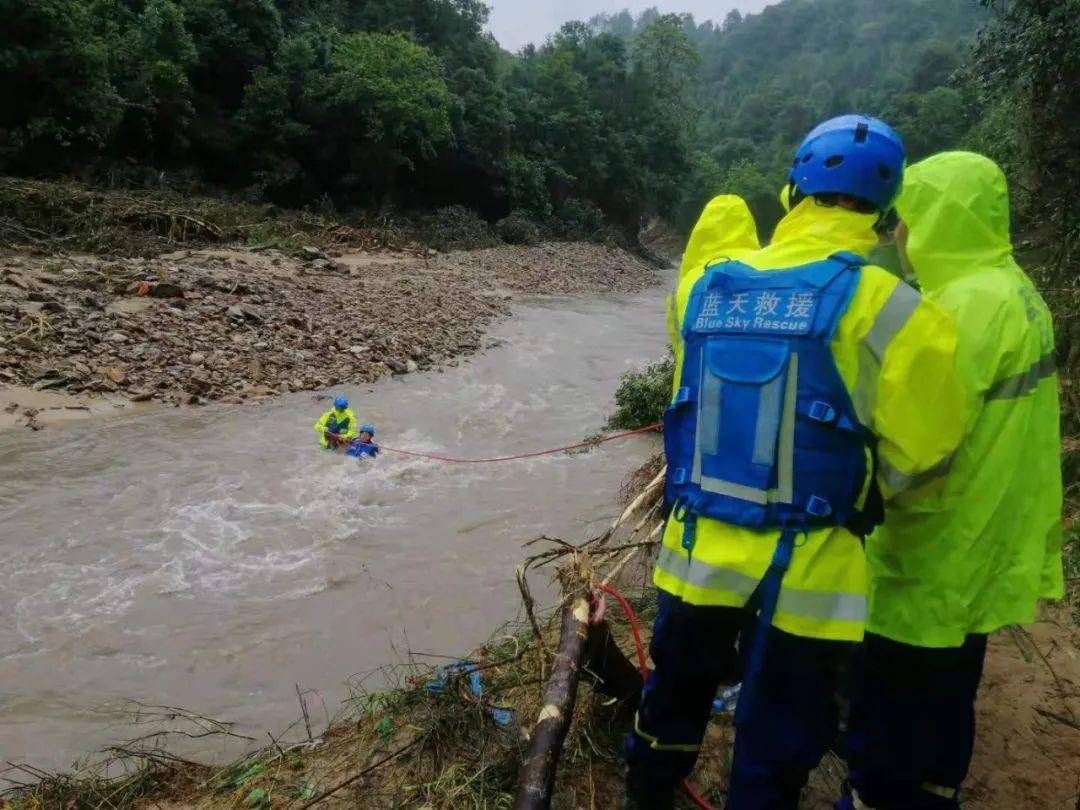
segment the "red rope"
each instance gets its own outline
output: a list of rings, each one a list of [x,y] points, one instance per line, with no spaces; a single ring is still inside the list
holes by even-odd
[[[648,672],[644,646],[642,641],[636,616],[627,599],[618,591],[605,583],[601,582],[597,584],[597,588],[614,597],[623,609],[630,623],[635,643],[636,651],[643,682],[647,681]],[[683,780],[682,787],[693,803],[702,810],[716,810],[695,789],[688,780]]]
[[[656,423],[642,428],[610,435],[556,448],[515,455],[487,458],[461,458],[410,451],[379,445],[380,450],[413,457],[423,458],[450,463],[467,464],[477,464],[503,462],[556,454],[571,450],[594,446],[631,436],[661,429],[661,423]]]
[[[647,680],[648,669],[644,646],[642,642],[639,627],[636,616],[628,601],[619,591],[602,582],[596,586],[601,590],[613,596],[619,603],[629,620],[636,647],[639,668],[643,683]]]

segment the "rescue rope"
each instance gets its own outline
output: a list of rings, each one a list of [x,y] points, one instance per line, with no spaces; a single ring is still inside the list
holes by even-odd
[[[647,682],[648,672],[645,652],[643,643],[641,639],[637,618],[628,600],[615,588],[601,581],[596,587],[615,598],[628,618],[634,639],[638,661],[643,683]],[[687,795],[696,806],[702,810],[716,810],[696,790],[687,779],[683,781],[682,786]]]
[[[505,462],[556,454],[572,450],[590,447],[632,436],[662,429],[662,423],[655,423],[642,428],[618,433],[595,439],[589,439],[578,443],[550,449],[530,452],[522,454],[488,458],[463,458],[417,452],[390,447],[381,444],[377,446],[380,450],[406,456],[422,458],[449,463],[466,464],[476,464]]]

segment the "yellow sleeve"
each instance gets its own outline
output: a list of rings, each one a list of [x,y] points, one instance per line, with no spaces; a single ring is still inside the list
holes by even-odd
[[[897,289],[878,315],[875,327],[888,320],[887,308],[895,299],[908,297],[909,310],[890,340],[880,345],[880,369],[873,412],[873,428],[879,439],[879,484],[886,499],[901,493],[915,490],[947,474],[953,453],[963,438],[969,403],[958,368],[958,330],[954,320],[943,309],[900,282]]]
[[[321,434],[325,432],[327,421],[329,416],[329,412],[322,414],[319,420],[315,423],[313,427],[315,431]]]
[[[732,258],[760,248],[755,221],[746,202],[738,195],[720,195],[712,199],[703,210],[688,240],[680,266],[679,280],[713,260],[726,257]]]

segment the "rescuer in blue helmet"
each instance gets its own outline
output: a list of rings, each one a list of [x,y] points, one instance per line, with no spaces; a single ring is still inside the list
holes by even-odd
[[[903,144],[896,132],[884,122],[874,117],[861,115],[845,115],[823,122],[808,134],[796,152],[788,177],[790,208],[806,197],[813,197],[821,204],[838,204],[866,213],[876,213],[883,216],[890,210],[901,189],[905,156]]]
[[[358,436],[358,421],[346,398],[338,396],[333,403],[333,407],[318,420],[313,427],[320,437],[320,443],[324,448],[333,449],[342,444],[348,444]]]
[[[937,476],[962,437],[967,402],[957,372],[957,327],[944,311],[865,257],[879,241],[874,228],[891,208],[902,183],[904,152],[900,139],[886,124],[866,115],[845,115],[817,126],[798,148],[788,175],[790,209],[767,247],[697,265],[681,278],[671,310],[675,372],[671,404],[665,416],[666,502],[670,512],[654,571],[659,607],[650,647],[654,668],[648,677],[627,749],[629,807],[672,808],[677,787],[692,771],[720,684],[741,681],[727,810],[795,810],[807,778],[835,738],[838,721],[835,699],[844,662],[864,634],[867,612],[867,567],[862,540],[882,518],[884,501],[900,494],[916,499],[919,487]]]

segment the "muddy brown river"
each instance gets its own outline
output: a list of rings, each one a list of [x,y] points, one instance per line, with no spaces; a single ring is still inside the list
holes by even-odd
[[[331,715],[341,706],[349,676],[403,660],[407,650],[455,657],[485,641],[520,605],[513,574],[524,542],[544,532],[577,539],[615,514],[618,483],[658,445],[653,437],[635,437],[579,455],[563,455],[502,464],[457,466],[387,454],[366,465],[320,450],[311,427],[324,407],[309,394],[297,394],[251,406],[217,406],[0,435],[0,759],[61,769],[94,750],[141,733],[129,724],[126,701],[181,706],[231,722],[261,745],[283,732],[300,715],[294,684],[319,691]],[[621,373],[664,355],[663,290],[654,289],[632,297],[529,300],[491,331],[498,345],[456,368],[331,391],[348,395],[360,419],[378,424],[381,442],[409,449],[475,457],[523,452],[578,440],[602,426]],[[212,759],[235,755],[236,746],[212,739],[184,749]],[[315,732],[325,724],[322,704],[311,696]]]

